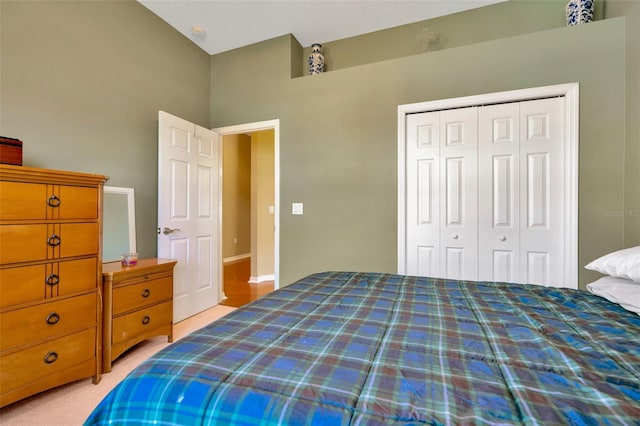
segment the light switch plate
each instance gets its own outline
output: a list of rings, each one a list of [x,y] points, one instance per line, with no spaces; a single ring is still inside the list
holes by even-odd
[[[292,214],[295,215],[302,215],[303,213],[303,203],[292,203]]]

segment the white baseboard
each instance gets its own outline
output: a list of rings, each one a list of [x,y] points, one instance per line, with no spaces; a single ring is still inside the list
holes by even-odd
[[[275,275],[271,274],[273,275],[264,275],[256,277],[250,277],[248,283],[253,284],[258,284],[267,281],[274,281],[275,279]]]
[[[223,264],[229,263],[245,259],[251,257],[251,253],[246,253],[244,254],[238,255],[225,258],[223,258]]]

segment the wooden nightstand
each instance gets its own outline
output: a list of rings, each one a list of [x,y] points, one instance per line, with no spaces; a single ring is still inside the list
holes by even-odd
[[[141,341],[157,335],[168,335],[168,341],[172,343],[173,299],[173,269],[177,261],[168,259],[154,259],[140,259],[137,264],[132,266],[122,266],[121,262],[104,263],[103,268],[103,294],[104,299],[103,322],[103,343],[102,372],[111,372],[112,362],[125,351]]]

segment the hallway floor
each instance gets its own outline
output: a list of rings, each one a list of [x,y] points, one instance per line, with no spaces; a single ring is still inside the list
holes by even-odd
[[[251,259],[247,258],[241,260],[224,264],[224,292],[227,298],[221,305],[236,307],[242,306],[274,290],[274,281],[266,281],[258,284],[248,283],[250,276],[250,267]]]

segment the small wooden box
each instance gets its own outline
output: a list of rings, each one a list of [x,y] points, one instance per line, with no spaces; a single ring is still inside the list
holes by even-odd
[[[0,163],[4,164],[8,164],[22,166],[22,141],[16,139],[4,137],[0,137]]]

